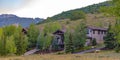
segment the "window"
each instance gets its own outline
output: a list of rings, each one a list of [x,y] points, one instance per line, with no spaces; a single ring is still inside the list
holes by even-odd
[[[106,34],[106,31],[104,31],[104,34]]]
[[[93,30],[93,34],[95,34],[95,30]]]
[[[100,34],[100,30],[98,30],[98,34]]]
[[[101,31],[101,34],[103,34],[103,31]]]
[[[87,29],[87,34],[89,34],[89,29]]]

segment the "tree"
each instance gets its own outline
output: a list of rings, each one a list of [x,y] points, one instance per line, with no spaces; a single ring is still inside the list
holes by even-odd
[[[11,37],[7,37],[6,40],[6,46],[5,44],[6,48],[6,53],[9,54],[15,54],[16,52],[16,47],[14,39],[14,36],[9,36]]]
[[[74,51],[73,38],[72,34],[70,33],[72,32],[66,32],[65,35],[65,52],[68,53],[73,53]]]
[[[86,25],[85,21],[86,22],[85,20],[81,20],[80,24],[77,26],[73,34],[74,34],[73,37],[74,42],[73,40],[74,44],[74,46],[76,49],[80,49],[84,47],[86,40],[86,32],[87,34]]]
[[[95,37],[92,41],[92,46],[96,46],[97,44]]]
[[[115,36],[114,35],[115,43],[115,51],[118,52],[120,51],[120,19],[116,20],[116,23],[113,29],[114,34]]]
[[[112,16],[114,16],[116,19],[116,23],[113,28],[113,30],[112,28],[114,36],[115,42],[115,51],[118,52],[120,51],[120,12],[119,14],[120,10],[120,6],[119,8],[120,4],[119,5],[120,1],[120,0],[108,0],[110,1],[112,5],[108,7],[103,7],[102,11],[106,14]]]
[[[15,42],[17,49],[16,54],[19,55],[24,54],[26,51],[28,44],[28,37],[25,35],[24,34],[22,31],[22,27],[18,26],[20,27],[17,27],[15,32],[17,33],[14,34]]]
[[[111,24],[110,24],[108,29],[107,32],[106,36],[104,38],[105,42],[104,40],[105,46],[105,47],[109,49],[114,49],[115,47],[115,43],[114,32],[112,30]]]
[[[44,33],[48,34],[47,33],[49,34],[50,33],[56,32],[54,31],[58,30],[62,28],[60,24],[61,23],[56,22],[52,22],[50,23],[46,23],[45,27],[44,25],[44,31],[43,29]]]
[[[28,49],[30,49],[36,47],[37,39],[39,34],[39,30],[36,28],[34,24],[31,24],[28,30],[27,36],[28,38],[29,46],[28,44]]]
[[[52,43],[51,44],[52,40],[52,36],[50,34],[46,34],[45,36],[44,32],[41,32],[39,35],[38,39],[37,48],[41,50],[45,50],[49,49],[49,48]]]
[[[15,54],[20,55],[26,52],[26,49],[28,44],[28,40],[26,36],[26,34],[25,36],[23,32],[22,31],[22,27],[18,26],[19,27],[14,26],[10,25],[12,26],[8,26],[1,28],[0,29],[0,55],[7,56],[5,55]]]
[[[0,28],[0,55],[6,55],[6,51],[5,48],[6,42],[4,32],[3,28]]]
[[[15,32],[14,33],[15,29],[15,26],[11,26],[13,25],[9,26],[8,26],[1,28],[1,32],[0,43],[1,44],[0,47],[1,47],[0,50],[0,55],[5,55],[3,56],[10,54],[15,54],[16,52],[16,47],[14,39],[14,36],[12,36]]]
[[[84,19],[85,19],[85,13],[82,11],[74,11],[73,13],[72,11],[72,16],[70,18],[71,20]]]

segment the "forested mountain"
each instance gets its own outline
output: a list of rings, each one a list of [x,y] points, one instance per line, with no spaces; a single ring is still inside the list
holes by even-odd
[[[19,17],[15,15],[9,14],[3,14],[1,15],[0,16],[0,27],[9,25],[14,24],[19,24],[23,27],[28,27],[31,23],[38,24],[36,23],[40,22],[44,20],[40,18],[34,18],[36,19],[31,18],[27,18]]]
[[[50,17],[47,19],[54,20],[59,20],[64,19],[68,19],[74,15],[71,14],[77,11],[82,11],[86,13],[99,13],[99,11],[100,7],[105,6],[110,6],[109,2],[107,1],[108,2],[104,2],[97,4],[90,5],[86,7],[76,9],[63,12],[52,17]]]

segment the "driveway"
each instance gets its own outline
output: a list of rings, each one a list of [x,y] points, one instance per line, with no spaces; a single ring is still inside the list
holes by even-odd
[[[88,50],[83,51],[75,53],[72,54],[82,54],[91,52],[102,49],[103,47],[99,48],[95,48]]]

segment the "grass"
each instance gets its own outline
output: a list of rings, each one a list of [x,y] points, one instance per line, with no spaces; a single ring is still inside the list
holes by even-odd
[[[120,56],[119,58],[120,54],[119,53],[115,53],[112,51],[102,51],[104,52],[97,53],[93,53],[79,54],[70,54],[58,55],[52,54],[38,55],[40,54],[36,55],[25,56],[21,56],[7,57],[1,57],[0,60],[120,60]]]
[[[100,27],[104,27],[104,28],[108,27],[109,23],[113,24],[111,25],[115,24],[115,18],[113,17],[107,17],[102,14],[87,14],[86,17],[86,22],[87,26],[93,26]],[[73,29],[80,23],[81,19],[79,19],[74,21],[68,20],[70,19],[67,19],[63,20],[57,20],[53,22],[57,22],[60,23],[61,26],[70,27],[70,29]],[[37,25],[38,28],[43,28],[45,24],[46,26],[47,23],[44,23],[42,24]],[[49,23],[51,22],[47,22]]]

